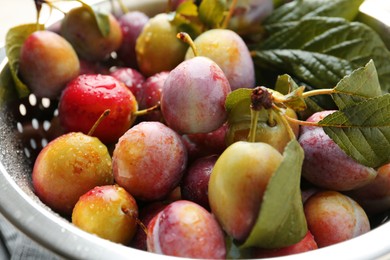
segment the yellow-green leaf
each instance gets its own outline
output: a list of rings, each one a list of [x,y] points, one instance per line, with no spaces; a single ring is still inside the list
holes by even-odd
[[[27,96],[30,92],[29,88],[19,79],[18,75],[19,65],[20,51],[23,44],[29,35],[34,32],[38,30],[43,30],[45,25],[29,24],[24,24],[12,28],[7,32],[6,37],[6,44],[5,46],[6,50],[6,54],[10,68],[11,74],[13,78],[17,92],[18,92],[19,97],[23,97]]]
[[[304,155],[303,150],[297,140],[293,139],[286,147],[284,153],[284,158],[281,164],[268,183],[266,191],[264,195],[262,205],[256,222],[248,238],[241,247],[246,248],[252,246],[266,248],[278,248],[288,246],[298,242],[307,234],[307,225],[303,209],[300,187],[301,171]]]

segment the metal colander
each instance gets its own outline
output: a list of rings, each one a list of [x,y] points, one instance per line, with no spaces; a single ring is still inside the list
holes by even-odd
[[[31,172],[34,161],[40,150],[55,137],[63,133],[58,121],[57,100],[50,100],[46,98],[39,99],[33,93],[27,97],[10,103],[6,106],[0,108],[0,213],[17,228],[32,239],[59,256],[65,258],[102,259],[156,258],[160,259],[169,257],[149,253],[113,243],[82,231],[74,226],[66,219],[54,212],[40,201],[34,193],[31,183]],[[386,212],[371,219],[373,230],[368,233],[354,239],[335,245],[305,253],[286,257],[288,259],[328,259],[332,258],[341,259],[388,259],[390,251],[390,223],[387,223],[390,213]],[[141,1],[133,0],[124,1],[127,5],[149,13],[163,10],[166,1],[160,0],[145,0]],[[0,51],[1,70],[3,70],[6,63],[3,47]],[[109,1],[96,1],[104,8],[110,8]]]

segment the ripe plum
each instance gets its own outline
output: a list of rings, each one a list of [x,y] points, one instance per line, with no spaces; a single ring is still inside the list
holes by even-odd
[[[169,195],[171,191],[177,187],[187,164],[187,151],[178,134],[160,122],[155,121],[151,122],[142,122],[129,129],[119,140],[115,147],[113,154],[113,169],[115,181],[133,195],[137,199],[146,201],[150,201],[162,199]]]
[[[224,74],[217,64],[208,58],[199,56],[185,61],[181,63],[169,73],[161,93],[161,110],[166,124],[176,131],[182,134],[205,133],[213,131],[219,128],[225,123],[227,115],[225,108],[225,101],[228,94],[231,91],[229,83]]]
[[[376,170],[358,163],[346,154],[324,131],[322,127],[302,126],[301,129],[302,133],[299,138],[299,142],[304,150],[305,156],[302,168],[302,176],[312,183],[320,187],[332,190],[341,191],[345,191],[355,189],[363,186],[374,180],[377,174]],[[312,117],[321,118],[321,115],[313,115]],[[320,113],[329,113],[327,112],[317,112]],[[312,120],[310,117],[308,121]]]
[[[80,196],[96,186],[103,185],[113,184],[114,180],[112,172],[112,161],[106,146],[97,138],[78,133],[71,132],[60,136],[52,141],[42,149],[37,158],[34,165],[32,175],[32,181],[34,189],[37,195],[43,202],[54,210],[61,214],[70,215],[74,207]]]
[[[118,50],[117,51],[118,59],[122,61],[125,66],[132,68],[138,68],[135,49],[137,39],[146,23],[148,22],[149,18],[145,13],[138,11],[131,11],[121,15],[118,19],[118,21],[122,30],[123,40]]]
[[[190,258],[223,259],[226,255],[226,250],[223,232],[218,223],[215,219],[212,214],[197,204],[186,200],[179,200],[168,205],[151,220],[148,226],[147,245],[148,251],[166,255]]]
[[[194,202],[200,205],[206,209],[210,210],[208,195],[208,186],[211,172],[219,156],[217,155],[210,155],[212,156],[203,157],[198,159],[191,164],[188,168],[182,179],[180,187],[181,187],[181,194],[183,199],[189,200]]]
[[[78,76],[80,69],[80,63],[75,51],[69,42],[59,35],[53,32],[45,30],[46,31],[37,31],[29,35],[21,47],[19,68],[19,72],[22,79],[34,94],[39,97],[58,98],[68,82],[77,76]]]
[[[105,143],[115,143],[129,128],[133,123],[135,119],[133,113],[137,111],[138,107],[137,102],[133,94],[124,84],[113,77],[108,75],[92,74],[87,75],[81,75],[70,82],[64,90],[61,96],[59,106],[59,116],[61,124],[67,131],[80,131],[84,133],[88,133],[99,117],[106,109],[110,109],[110,113],[98,126],[93,134]]]
[[[370,230],[370,225],[369,220],[365,212],[358,203],[357,203],[349,197],[335,191],[322,191],[315,194],[308,199],[304,205],[305,214],[309,230],[312,233],[319,248],[331,245],[348,240],[363,234]]]
[[[122,188],[117,185],[107,185],[103,186],[98,186],[92,189],[80,197],[73,210],[72,215],[72,223],[83,230],[114,242],[128,245],[134,236],[137,229],[138,207],[134,198]]]

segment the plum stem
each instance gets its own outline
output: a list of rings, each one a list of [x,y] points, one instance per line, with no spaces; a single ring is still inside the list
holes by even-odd
[[[250,107],[251,111],[251,121],[250,128],[248,136],[248,141],[251,142],[255,142],[257,129],[257,124],[259,115],[259,111],[264,108],[268,109],[272,108],[272,100],[273,98],[271,93],[264,87],[257,87],[252,90],[251,97],[251,103]]]
[[[87,135],[90,136],[92,136],[99,124],[109,115],[110,111],[110,109],[106,109],[100,116],[96,122],[94,124],[90,130]]]
[[[143,230],[146,235],[148,234],[147,227],[142,222],[136,215],[137,214],[133,214],[135,213],[126,208],[122,208],[123,213],[130,217],[130,218],[134,219],[138,226],[140,226],[142,230]]]
[[[251,117],[250,130],[248,136],[248,141],[251,142],[255,142],[256,140],[257,124],[258,120],[259,112],[258,110],[255,110],[251,108]]]
[[[184,32],[180,32],[175,36],[178,38],[189,45],[191,48],[193,52],[195,57],[198,56],[198,52],[194,42],[193,41],[191,37],[188,33]]]
[[[39,30],[39,26],[40,28],[39,23],[40,17],[42,6],[42,1],[38,0],[33,1],[35,2],[36,12],[37,10],[36,19],[36,24],[37,30]]]
[[[303,92],[302,96],[303,98],[307,98],[312,96],[321,95],[327,95],[332,94],[338,92],[333,88],[331,89],[320,89],[312,90],[304,92]]]
[[[226,29],[227,28],[234,11],[234,10],[236,6],[238,1],[237,0],[233,0],[229,8],[229,10],[226,17],[225,18],[221,27],[222,29]]]
[[[153,111],[160,109],[160,103],[157,104],[151,107],[141,110],[136,111],[131,115],[134,116],[142,116],[147,114]]]
[[[292,129],[292,128],[289,123],[289,119],[295,119],[286,115],[285,111],[283,111],[278,107],[275,105],[273,105],[273,108],[277,110],[281,116],[281,119],[288,132],[288,134],[290,138],[290,140],[296,139],[296,137]]]
[[[291,117],[285,114],[284,117],[286,120],[300,125],[309,126],[317,126],[317,127],[319,126],[318,122],[312,122],[304,121],[297,119]]]

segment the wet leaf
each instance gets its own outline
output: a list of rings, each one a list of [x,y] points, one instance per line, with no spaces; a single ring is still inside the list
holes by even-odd
[[[34,32],[38,30],[43,30],[45,25],[29,24],[23,24],[25,25],[20,25],[12,28],[7,32],[6,37],[6,43],[5,47],[9,65],[12,77],[14,81],[16,89],[18,93],[19,97],[23,97],[27,96],[30,92],[29,88],[22,82],[18,76],[19,65],[20,51],[23,44],[29,35]]]
[[[348,106],[341,110],[329,115],[318,123],[324,128],[325,133],[329,135],[337,144],[348,155],[361,164],[371,167],[378,167],[390,161],[390,94],[386,94],[381,96],[364,100],[364,101]]]
[[[356,70],[349,75],[345,77],[336,85],[335,89],[336,93],[331,95],[340,110],[350,105],[353,105],[362,101],[368,98],[376,97],[381,95],[382,93],[376,69],[373,61],[371,59],[365,66]]]
[[[307,234],[307,226],[303,208],[300,188],[301,170],[304,154],[303,150],[295,138],[286,147],[284,153],[284,158],[281,164],[270,180],[267,187],[257,221],[245,243],[240,247],[245,248],[255,246],[265,248],[276,248],[288,246],[298,242]]]

